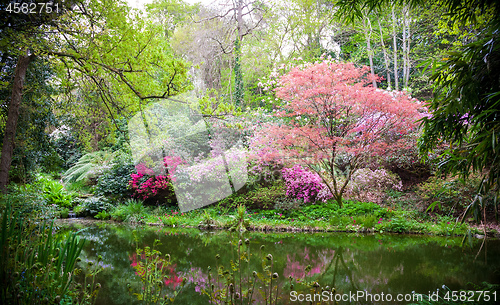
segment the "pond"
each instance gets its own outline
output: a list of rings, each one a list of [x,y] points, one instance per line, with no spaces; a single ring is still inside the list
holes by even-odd
[[[63,226],[61,233],[83,229],[79,234],[88,240],[82,252],[80,265],[82,269],[88,268],[88,261],[105,268],[95,278],[101,285],[96,304],[137,304],[137,297],[132,293],[139,293],[143,290],[136,266],[145,256],[137,255],[136,248],[153,247],[155,239],[161,242],[155,248],[163,254],[170,254],[171,263],[163,267],[162,291],[172,298],[174,291],[179,291],[174,304],[210,304],[208,294],[212,288],[224,298],[228,289],[223,276],[218,280],[215,271],[222,266],[227,270],[236,270],[234,280],[237,293],[241,284],[243,297],[249,288],[255,287],[253,295],[254,304],[264,304],[270,292],[272,272],[279,276],[273,280],[271,291],[274,305],[278,294],[277,304],[310,304],[298,301],[312,296],[315,291],[328,301],[344,297],[342,304],[352,303],[367,304],[405,304],[404,298],[414,297],[411,292],[435,296],[438,288],[441,298],[446,291],[441,286],[446,285],[451,291],[474,288],[467,283],[480,284],[484,282],[498,284],[500,267],[500,240],[488,240],[477,254],[483,240],[475,239],[462,248],[462,238],[412,235],[325,233],[273,233],[269,234],[250,232],[242,234],[223,231],[210,232],[193,229],[153,227],[135,227],[102,223],[83,224],[75,222]],[[335,294],[321,293],[326,286],[335,287]],[[253,285],[253,271],[257,271],[257,281]],[[358,299],[352,298],[354,294],[360,294]],[[387,302],[390,294],[393,302]],[[97,262],[99,254],[103,261]],[[315,281],[320,287],[313,287]],[[349,293],[352,297],[346,302]]]

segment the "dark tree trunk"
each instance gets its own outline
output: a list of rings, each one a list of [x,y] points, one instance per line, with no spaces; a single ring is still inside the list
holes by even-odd
[[[5,129],[2,149],[0,161],[0,191],[5,192],[8,181],[14,147],[15,136],[16,132],[17,123],[19,115],[19,110],[22,98],[23,89],[26,73],[29,64],[33,58],[33,55],[28,55],[27,50],[24,54],[20,55],[17,64],[15,71],[12,92]]]

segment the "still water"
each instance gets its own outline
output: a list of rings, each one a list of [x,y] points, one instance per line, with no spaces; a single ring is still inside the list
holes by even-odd
[[[338,302],[342,304],[406,304],[410,302],[395,301],[400,293],[402,299],[413,292],[428,295],[439,291],[440,296],[444,296],[443,284],[451,291],[476,288],[470,284],[500,283],[500,240],[488,240],[478,254],[482,241],[476,239],[466,247],[462,247],[462,238],[411,235],[324,233],[276,233],[268,234],[252,232],[241,234],[222,231],[210,232],[193,229],[152,227],[134,227],[101,223],[83,224],[75,222],[63,227],[61,232],[84,229],[79,234],[88,240],[81,254],[80,267],[88,272],[88,262],[104,268],[95,278],[101,285],[96,304],[139,304],[135,294],[143,290],[136,266],[145,257],[136,253],[137,248],[153,247],[154,240],[159,240],[161,244],[155,247],[163,254],[170,254],[171,263],[163,267],[162,293],[172,298],[175,291],[179,291],[174,304],[210,304],[208,294],[212,285],[214,290],[224,296],[228,289],[223,275],[224,271],[233,269],[236,292],[242,287],[244,297],[248,289],[254,287],[253,304],[265,304],[265,298],[269,298],[271,273],[277,273],[278,277],[273,280],[271,293],[274,305],[278,296],[277,304],[309,304],[309,302],[300,302],[300,293],[305,300],[307,293],[320,292],[322,287],[335,287],[335,295],[324,293],[332,301],[336,296],[359,294],[362,298]],[[222,266],[222,276],[217,280],[216,270]],[[257,272],[257,279],[253,285],[253,271]],[[392,302],[387,302],[388,293],[393,298]],[[311,287],[315,281],[320,287]],[[98,255],[102,256],[102,261],[98,263]],[[272,260],[267,259],[268,254],[272,254]],[[382,302],[381,293],[385,295]],[[371,301],[367,297],[371,293]]]

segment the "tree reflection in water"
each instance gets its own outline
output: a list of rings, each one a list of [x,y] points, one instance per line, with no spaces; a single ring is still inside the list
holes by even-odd
[[[83,251],[81,268],[85,268],[84,263],[89,260],[95,260],[99,253],[103,258],[103,264],[109,267],[99,274],[97,280],[103,284],[96,304],[139,304],[136,298],[127,292],[127,285],[138,291],[141,283],[132,265],[137,261],[136,246],[142,248],[152,245],[156,238],[163,244],[157,248],[163,253],[171,255],[172,263],[165,271],[169,278],[162,282],[169,293],[179,289],[182,279],[187,283],[180,294],[176,297],[175,304],[209,304],[209,298],[205,292],[211,289],[210,281],[214,286],[213,290],[224,290],[227,286],[225,281],[215,282],[217,266],[222,266],[232,274],[235,292],[239,292],[240,275],[234,269],[241,270],[242,293],[245,297],[252,286],[253,270],[259,273],[254,294],[255,304],[265,304],[265,298],[269,293],[269,285],[260,278],[270,276],[270,270],[264,270],[263,261],[268,253],[273,255],[273,272],[280,276],[273,280],[273,297],[278,283],[279,297],[278,304],[293,304],[289,299],[290,288],[300,292],[321,291],[321,287],[334,287],[337,293],[346,293],[362,290],[372,293],[425,293],[436,290],[444,284],[453,290],[466,289],[468,281],[477,284],[483,282],[500,283],[496,276],[500,269],[500,244],[499,240],[489,240],[486,254],[474,259],[481,243],[474,244],[472,249],[462,249],[460,238],[427,236],[331,234],[309,234],[301,233],[267,234],[248,232],[241,236],[227,232],[209,233],[192,229],[152,228],[136,228],[139,244],[135,245],[131,227],[110,225],[101,227],[89,226],[81,235],[91,237]],[[248,245],[243,244],[238,255],[238,240],[248,238]],[[267,288],[267,294],[257,292],[260,288]],[[235,266],[242,256],[240,268]],[[75,226],[70,230],[77,230],[82,227]],[[266,247],[260,252],[261,244]]]

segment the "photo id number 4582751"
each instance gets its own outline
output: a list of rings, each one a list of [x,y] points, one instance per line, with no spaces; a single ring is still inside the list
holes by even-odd
[[[48,13],[46,14],[55,13],[59,13],[60,8],[58,3],[50,2],[27,3],[23,2],[12,2],[7,5],[6,11],[9,13],[20,14],[37,14]]]
[[[496,302],[497,300],[497,291],[473,291],[471,290],[467,291],[461,290],[463,291],[447,291],[443,297],[443,300],[447,301],[458,302],[456,301],[465,302],[477,302],[481,301],[486,302],[491,302],[489,301]]]

